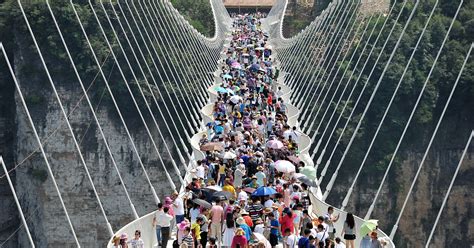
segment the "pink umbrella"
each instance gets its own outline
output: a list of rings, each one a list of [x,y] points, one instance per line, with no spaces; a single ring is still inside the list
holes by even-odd
[[[267,145],[268,148],[277,149],[281,149],[285,146],[284,145],[281,141],[277,140],[271,140],[269,141],[268,141],[266,145]]]
[[[275,162],[275,169],[280,172],[287,173],[291,173],[296,171],[295,168],[295,167],[290,161],[284,160],[279,160]]]

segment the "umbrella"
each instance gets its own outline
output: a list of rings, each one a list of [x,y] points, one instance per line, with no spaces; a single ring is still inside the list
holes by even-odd
[[[257,190],[255,188],[247,187],[243,189],[243,191],[251,194]]]
[[[275,162],[275,167],[277,171],[285,173],[290,173],[295,172],[295,167],[290,161],[284,160],[279,160]]]
[[[194,202],[194,203],[199,205],[200,206],[204,207],[204,208],[208,209],[212,208],[212,204],[202,199],[193,199],[192,202]]]
[[[249,56],[249,54],[247,53],[243,53],[242,56]]]
[[[227,191],[219,191],[221,192],[216,192],[212,195],[212,199],[219,200],[227,200],[231,198],[232,198],[232,193],[231,193]]]
[[[316,181],[314,180],[309,179],[309,178],[304,175],[298,177],[297,178],[300,182],[305,184],[311,187],[317,187],[318,185]]]
[[[222,188],[220,186],[214,185],[210,185],[212,186],[208,186],[204,189],[208,189],[214,191],[222,191]]]
[[[239,96],[237,95],[235,95],[229,98],[231,99],[229,99],[232,103],[236,104],[241,100],[243,99]]]
[[[224,150],[224,145],[223,147],[222,143],[215,142],[211,142],[206,144],[205,144],[200,147],[200,150],[203,151],[220,151]]]
[[[272,247],[270,243],[265,237],[264,235],[256,232],[253,232],[253,234],[255,237],[259,242],[263,242],[265,244],[265,248],[270,248]]]
[[[215,90],[215,91],[219,93],[227,93],[228,91],[228,90],[220,86],[217,87],[213,89]]]
[[[225,152],[221,157],[224,159],[234,159],[236,158],[236,154],[232,152]]]
[[[250,70],[256,71],[260,69],[260,65],[258,64],[253,64],[250,66]]]
[[[229,89],[226,89],[227,93],[234,95],[235,94],[233,90]]]
[[[265,48],[263,47],[259,47],[255,48],[255,50],[265,50]]]
[[[292,163],[297,164],[302,160],[296,156],[288,156],[287,159],[292,162]]]
[[[300,173],[304,175],[310,179],[313,180],[317,179],[316,178],[316,169],[312,166],[307,166],[300,168]]]
[[[281,141],[277,140],[271,140],[269,141],[268,141],[266,145],[267,145],[268,148],[277,149],[281,149],[285,146],[284,145]]]
[[[234,77],[230,76],[232,75],[226,74],[222,77],[225,79],[231,79]]]
[[[372,220],[368,220],[363,223],[360,228],[360,234],[362,237],[376,229],[378,225],[378,220],[376,220],[370,219]]]
[[[240,87],[238,86],[233,86],[232,90],[235,92],[235,91],[239,91],[240,89]]]
[[[266,187],[262,186],[258,188],[250,195],[255,196],[267,196],[272,195],[277,193],[273,188],[269,187]]]

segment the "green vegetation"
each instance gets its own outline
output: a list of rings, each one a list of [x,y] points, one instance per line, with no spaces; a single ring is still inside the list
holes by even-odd
[[[208,37],[213,37],[215,30],[215,26],[214,19],[211,7],[209,0],[170,0],[173,5],[185,18],[192,25],[200,32],[204,35]]]

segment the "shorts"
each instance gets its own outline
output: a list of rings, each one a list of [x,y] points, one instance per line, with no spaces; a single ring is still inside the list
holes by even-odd
[[[345,240],[355,240],[356,239],[356,235],[354,234],[345,234],[344,237]]]
[[[275,246],[278,245],[278,236],[276,234],[270,233],[270,238],[269,243],[270,241],[271,246]]]

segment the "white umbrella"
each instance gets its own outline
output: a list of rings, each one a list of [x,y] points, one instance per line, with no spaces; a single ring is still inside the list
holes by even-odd
[[[239,96],[237,95],[235,95],[229,98],[231,99],[229,99],[232,103],[236,104],[241,100],[243,99]]]
[[[220,186],[214,185],[212,186],[208,186],[205,188],[220,192],[221,190],[222,192],[222,188]]]
[[[261,234],[256,232],[253,232],[253,234],[257,240],[264,243],[265,244],[265,248],[270,248],[272,247],[270,243],[264,236],[264,235]]]
[[[223,159],[234,159],[236,158],[236,154],[232,152],[225,152],[222,156]]]
[[[290,161],[284,160],[279,160],[275,162],[275,167],[277,171],[285,173],[290,173],[295,172],[295,167]]]
[[[281,141],[277,140],[271,140],[266,143],[268,144],[266,144],[268,148],[276,149],[280,149],[284,147],[284,145]]]

